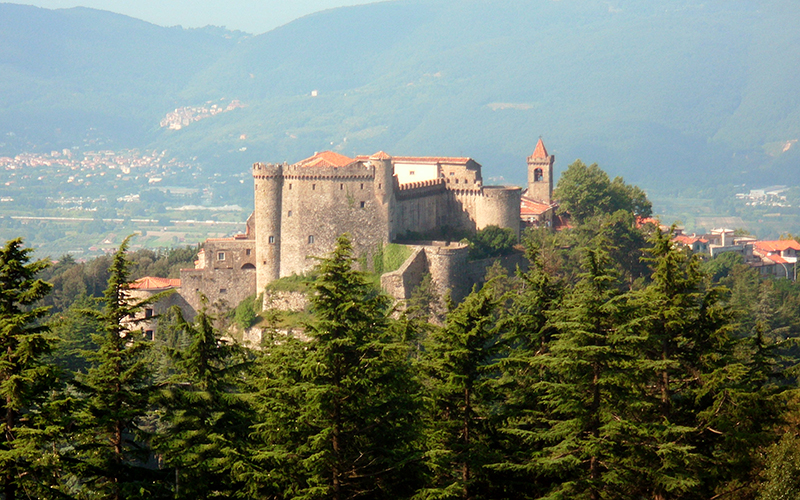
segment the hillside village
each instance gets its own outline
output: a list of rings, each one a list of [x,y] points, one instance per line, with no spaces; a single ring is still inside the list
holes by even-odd
[[[406,300],[428,274],[438,295],[461,300],[475,284],[483,281],[488,268],[497,258],[467,262],[467,244],[451,240],[447,234],[467,234],[491,226],[510,229],[517,239],[526,228],[548,228],[556,232],[571,226],[568,214],[558,214],[559,202],[553,198],[553,161],[541,138],[527,161],[528,183],[526,189],[510,186],[483,186],[481,166],[471,158],[451,157],[392,157],[384,152],[351,158],[327,150],[292,165],[254,164],[255,210],[247,220],[245,232],[231,237],[206,239],[193,269],[181,269],[180,279],[142,278],[132,285],[137,294],[151,295],[171,288],[177,292],[148,313],[154,315],[176,305],[191,318],[207,303],[228,311],[248,297],[263,292],[270,283],[280,278],[307,273],[317,264],[315,259],[331,253],[340,234],[350,234],[356,254],[370,263],[377,249],[396,243],[408,246],[410,253],[400,267],[384,273],[380,280],[381,287],[396,300]],[[750,236],[739,235],[732,229],[713,229],[708,235],[686,234],[680,228],[672,230],[656,218],[643,217],[638,224],[651,224],[665,233],[672,231],[673,243],[713,258],[727,251],[742,256],[743,262],[765,276],[797,280],[796,266],[800,243],[792,239],[762,241]],[[500,261],[510,271],[525,263],[518,257]],[[271,301],[287,297],[264,296],[265,306]],[[154,337],[154,322],[147,331],[150,338]]]

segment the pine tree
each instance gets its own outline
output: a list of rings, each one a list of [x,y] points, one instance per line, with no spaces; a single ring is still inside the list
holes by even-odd
[[[315,318],[305,331],[310,340],[306,343],[290,339],[278,340],[279,348],[266,346],[263,358],[265,377],[255,397],[256,406],[265,420],[256,426],[255,436],[261,440],[252,457],[250,482],[260,495],[281,498],[397,498],[410,495],[416,486],[415,453],[417,418],[416,386],[409,370],[408,348],[387,335],[387,298],[377,292],[361,273],[355,270],[350,241],[344,236],[339,238],[334,252],[321,262],[311,301]]]
[[[140,330],[136,330],[135,318],[144,306],[162,298],[158,295],[142,301],[132,300],[128,293],[128,263],[125,256],[129,237],[122,244],[114,255],[109,271],[110,275],[103,299],[104,307],[101,313],[90,309],[85,313],[100,322],[104,331],[93,336],[94,342],[99,346],[98,350],[85,353],[91,365],[86,374],[79,374],[76,381],[77,388],[82,394],[82,408],[77,416],[77,432],[75,438],[76,458],[80,464],[75,471],[81,483],[87,485],[100,498],[119,499],[151,494],[160,489],[159,480],[164,476],[146,465],[150,457],[143,420],[148,413],[148,400],[152,388],[149,377],[150,373],[144,355],[150,347]]]
[[[178,323],[192,341],[186,349],[170,349],[169,354],[176,373],[162,390],[156,400],[164,414],[159,421],[167,426],[154,439],[154,448],[162,457],[164,464],[174,470],[174,498],[229,498],[239,489],[232,478],[232,468],[248,432],[251,421],[247,406],[239,390],[244,372],[248,364],[245,353],[241,347],[223,339],[213,325],[213,319],[203,309],[192,325],[180,318]]]
[[[499,375],[493,387],[500,399],[499,413],[502,420],[502,457],[500,461],[490,466],[506,476],[501,480],[516,498],[535,498],[548,486],[535,459],[542,448],[538,435],[542,427],[544,407],[542,403],[542,386],[546,373],[538,358],[548,354],[555,330],[548,318],[560,303],[563,294],[562,285],[546,272],[544,262],[537,244],[529,240],[526,254],[530,268],[524,273],[518,271],[516,286],[507,296],[510,301],[509,306],[501,313],[499,329],[502,334],[502,353],[496,363]]]
[[[619,283],[605,249],[607,242],[601,240],[586,250],[580,280],[558,309],[552,312],[550,322],[556,331],[547,352],[533,359],[532,363],[541,367],[545,373],[536,386],[541,393],[542,421],[539,428],[532,431],[542,450],[532,458],[532,466],[555,483],[543,498],[572,498],[577,499],[626,498],[622,487],[624,472],[624,447],[626,428],[630,425],[625,415],[627,411],[630,360],[626,353],[625,340],[619,328],[623,322],[624,308],[620,303]]]
[[[700,272],[698,258],[673,245],[669,234],[656,232],[651,239],[648,260],[653,271],[652,280],[644,289],[631,293],[631,303],[636,312],[626,328],[630,336],[641,340],[637,346],[638,408],[638,442],[632,467],[640,473],[639,493],[659,499],[678,498],[706,498],[725,492],[736,491],[737,497],[748,498],[741,486],[754,468],[753,454],[757,448],[770,440],[769,426],[776,421],[777,409],[774,398],[774,377],[770,372],[774,367],[760,335],[755,341],[734,339],[731,335],[732,319],[730,312],[720,305],[724,290],[708,285]]]
[[[42,357],[52,350],[53,344],[48,327],[41,322],[47,313],[47,308],[34,305],[49,293],[51,286],[35,276],[49,264],[42,260],[30,262],[31,249],[22,247],[22,239],[15,239],[7,242],[0,252],[0,401],[3,417],[0,426],[0,467],[2,471],[3,495],[6,500],[14,500],[17,496],[17,489],[27,481],[37,483],[36,463],[42,452],[34,425],[34,416],[29,413],[54,382],[47,368],[42,362]],[[21,418],[27,413],[28,418]]]
[[[481,290],[475,290],[460,304],[448,314],[445,326],[434,333],[426,347],[425,363],[428,413],[426,462],[431,477],[429,486],[419,494],[419,498],[460,498],[467,499],[487,497],[491,490],[490,470],[486,466],[500,461],[495,449],[498,438],[497,423],[491,417],[491,409],[494,403],[490,380],[494,377],[493,360],[498,351],[499,335],[497,330],[498,310],[498,299],[490,281]]]

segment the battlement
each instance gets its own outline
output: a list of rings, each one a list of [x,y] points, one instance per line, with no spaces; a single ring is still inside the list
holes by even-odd
[[[408,198],[432,194],[445,192],[446,188],[444,179],[440,178],[402,184],[401,184],[396,187],[396,195],[398,200],[408,199]]]
[[[506,198],[510,196],[519,196],[518,192],[521,193],[521,188],[516,186],[484,186],[482,190],[483,197],[492,198]]]
[[[254,163],[252,167],[252,173],[253,177],[263,179],[274,178],[282,176],[283,170],[286,166],[285,164]]]
[[[370,180],[374,178],[374,167],[366,165],[360,162],[355,162],[345,166],[308,166],[297,164],[285,167],[283,171],[284,178],[296,180],[323,180],[327,179],[332,180]]]

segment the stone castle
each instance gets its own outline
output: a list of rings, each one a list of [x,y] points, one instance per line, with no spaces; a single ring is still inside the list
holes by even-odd
[[[388,243],[441,239],[451,235],[471,233],[490,225],[513,229],[519,236],[521,225],[533,209],[537,218],[552,212],[553,156],[548,155],[541,138],[528,161],[528,185],[525,193],[518,186],[484,186],[480,164],[467,157],[392,157],[383,152],[350,158],[328,150],[291,165],[255,163],[252,168],[256,208],[247,221],[245,233],[229,238],[207,239],[194,268],[181,271],[180,294],[192,310],[199,310],[201,293],[212,303],[234,307],[247,296],[263,291],[270,282],[279,278],[309,271],[317,264],[316,258],[331,253],[340,234],[349,233],[357,256],[368,257]],[[466,268],[466,245],[444,241],[420,243],[401,270],[384,280],[385,288],[398,298],[405,298],[426,271],[431,274],[440,291],[451,290],[455,296],[463,296],[474,279]]]

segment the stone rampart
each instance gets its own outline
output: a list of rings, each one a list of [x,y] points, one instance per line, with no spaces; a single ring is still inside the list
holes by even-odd
[[[181,295],[191,308],[195,311],[199,311],[203,307],[201,296],[205,296],[208,300],[210,307],[220,311],[226,311],[235,307],[243,300],[254,293],[256,285],[256,269],[226,268],[217,268],[215,269],[187,269],[181,270]]]
[[[389,206],[381,200],[385,197],[377,191],[382,182],[374,183],[374,168],[359,163],[345,167],[288,167],[282,188],[280,258],[280,277],[305,273],[318,263],[314,257],[324,257],[334,249],[337,238],[346,232],[349,236],[357,256],[368,256],[375,252],[379,244],[388,244],[390,239]]]
[[[445,179],[441,178],[440,178],[417,182],[414,182],[398,185],[396,193],[396,198],[399,200],[406,200],[411,198],[428,196],[431,195],[437,195],[444,192],[446,189]]]
[[[423,247],[417,247],[400,268],[395,271],[383,274],[381,277],[381,287],[391,296],[397,299],[408,299],[413,291],[422,281],[424,275],[428,273],[427,261],[425,251]]]
[[[264,293],[262,307],[264,309],[274,309],[284,311],[303,311],[308,309],[310,303],[306,292],[272,291],[269,290]]]
[[[493,186],[485,186],[482,191],[482,196],[478,198],[476,223],[478,231],[479,230],[491,225],[513,229],[519,241],[520,223],[521,188],[517,187]]]
[[[453,300],[460,301],[469,293],[470,284],[466,275],[466,269],[468,248],[466,244],[455,242],[432,242],[424,247],[431,277],[437,292],[441,296],[445,296],[448,292]]]

